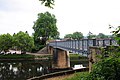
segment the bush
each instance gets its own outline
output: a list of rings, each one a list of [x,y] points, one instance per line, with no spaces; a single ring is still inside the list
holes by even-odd
[[[117,51],[120,49],[119,46],[116,50],[116,46],[114,50],[113,48],[115,47],[112,47],[108,48],[112,50],[109,50],[105,51],[101,54],[100,61],[96,63],[93,65],[93,69],[91,73],[89,75],[87,79],[88,80],[119,80],[120,78],[120,51]],[[112,52],[109,51],[113,50],[112,51]],[[107,56],[108,57],[105,56],[106,54]]]

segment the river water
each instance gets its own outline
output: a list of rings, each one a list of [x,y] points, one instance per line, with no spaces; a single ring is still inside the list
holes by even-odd
[[[50,72],[54,72],[51,70],[51,61],[49,60],[39,60],[41,61],[36,60],[34,61],[0,61],[0,80],[25,80],[29,78],[42,75],[52,73]]]
[[[49,60],[31,60],[27,61],[29,60],[19,61],[20,60],[12,61],[7,61],[9,60],[4,61],[0,61],[0,80],[24,80],[37,76],[39,76],[47,74],[54,72],[56,71],[54,70],[52,70],[52,60],[48,59]],[[81,64],[80,61],[76,61],[78,62],[71,62],[71,67],[72,67],[76,64]]]

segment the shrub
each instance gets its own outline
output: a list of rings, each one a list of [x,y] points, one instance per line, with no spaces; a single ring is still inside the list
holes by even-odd
[[[93,65],[93,69],[91,73],[89,75],[87,79],[88,80],[119,80],[120,78],[120,53],[119,49],[120,49],[119,47],[115,48],[117,47],[113,48],[115,47],[109,47],[109,50],[105,51],[101,54],[100,61],[96,63]],[[108,57],[105,56],[106,54],[107,56]]]

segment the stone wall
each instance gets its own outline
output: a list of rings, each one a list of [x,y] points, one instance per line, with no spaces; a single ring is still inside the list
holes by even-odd
[[[100,60],[96,57],[98,55],[96,54],[101,54],[102,50],[101,52],[101,47],[89,47],[90,53],[88,56],[89,58],[89,72],[91,72],[93,63],[96,63],[98,61]]]

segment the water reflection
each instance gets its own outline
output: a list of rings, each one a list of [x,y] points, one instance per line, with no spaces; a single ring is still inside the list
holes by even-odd
[[[44,61],[21,61],[23,62],[19,61],[15,61],[14,62],[12,61],[11,61],[7,62],[9,61],[4,61],[0,62],[0,80],[25,80],[29,78],[42,75],[47,74],[53,71],[50,70],[51,66],[51,62],[46,60]]]

